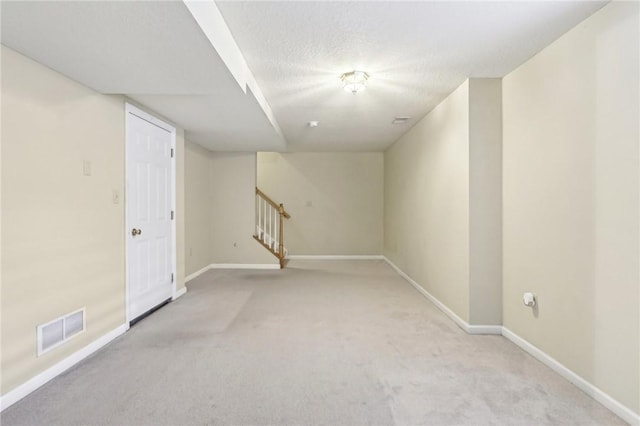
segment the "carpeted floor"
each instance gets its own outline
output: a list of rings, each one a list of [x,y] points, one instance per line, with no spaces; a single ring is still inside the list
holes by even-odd
[[[292,261],[284,271],[213,270],[188,283],[188,294],[145,319],[107,347],[5,411],[1,417],[2,425],[77,424],[151,425],[170,424],[281,425],[464,425],[624,424],[619,418],[501,336],[468,336],[382,261]]]

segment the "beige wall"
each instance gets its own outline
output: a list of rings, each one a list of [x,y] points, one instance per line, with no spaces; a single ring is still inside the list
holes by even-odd
[[[1,391],[3,395],[80,349],[125,323],[125,240],[124,236],[125,120],[125,98],[101,95],[9,49],[2,46],[2,248],[1,347],[2,365]],[[36,326],[82,307],[86,307],[86,331],[57,348],[36,358]],[[184,287],[184,131],[177,129],[176,141],[177,233],[177,289]],[[83,176],[83,160],[91,161],[91,176]],[[113,190],[119,191],[120,202],[113,202]]]
[[[615,3],[606,6],[503,79],[504,137],[504,325],[636,412],[640,412],[639,287],[639,116],[639,6],[638,2]],[[523,306],[521,299],[524,291],[532,291],[538,295],[539,307],[534,311]]]
[[[212,199],[211,152],[195,144],[187,142],[185,152],[185,161],[186,165],[185,180],[186,226],[186,271],[187,275],[194,273],[211,264],[212,260]]]
[[[501,185],[502,114],[501,107],[501,79],[471,79],[463,84],[385,152],[385,255],[403,271],[470,325],[501,325],[502,308]]]
[[[403,271],[467,322],[469,317],[469,85],[465,82],[399,140],[385,152],[384,203],[384,254]]]
[[[100,95],[2,46],[2,230],[2,390],[3,394],[125,322],[125,255],[123,203],[113,204],[111,191],[124,189],[124,102],[121,97]],[[59,348],[36,358],[36,325],[86,306],[86,331]],[[92,161],[92,176],[83,176],[83,159]]]
[[[291,255],[382,255],[383,235],[383,198],[384,162],[382,153],[341,153],[258,153],[258,187],[275,201],[283,204],[292,217],[285,224],[285,245]]]
[[[471,324],[502,325],[502,142],[502,88],[501,79],[469,79],[469,158],[470,260],[470,280],[469,289],[470,305],[469,320]]]
[[[212,152],[187,141],[185,162],[186,236],[186,267],[187,275],[194,273],[212,264],[278,264],[278,259],[253,239],[255,222],[256,153],[228,153]]]
[[[278,259],[252,238],[255,233],[255,198],[256,176],[256,153],[221,153],[217,152],[211,154],[211,195],[212,199],[211,258],[213,263],[248,264],[278,264]]]

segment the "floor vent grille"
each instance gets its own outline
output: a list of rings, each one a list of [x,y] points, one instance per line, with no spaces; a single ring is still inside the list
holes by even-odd
[[[71,338],[77,335],[85,330],[85,308],[83,308],[55,319],[46,323],[37,326],[37,355],[39,356],[61,345]]]

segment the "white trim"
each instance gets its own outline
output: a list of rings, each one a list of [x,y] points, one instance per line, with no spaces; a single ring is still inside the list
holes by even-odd
[[[460,317],[443,303],[431,294],[405,273],[386,257],[383,257],[386,262],[402,277],[407,281],[418,291],[444,313],[448,316],[461,328],[468,334],[483,334],[500,335],[502,332],[502,327],[499,325],[471,325]]]
[[[185,283],[190,281],[194,279],[208,271],[212,269],[262,269],[266,270],[271,269],[280,269],[279,264],[241,264],[222,263],[218,264],[210,264],[193,273],[189,275],[185,278]]]
[[[502,327],[502,335],[541,362],[572,383],[581,390],[607,408],[625,421],[632,425],[640,425],[640,415],[636,413],[568,368],[532,344],[511,331],[507,327]]]
[[[173,296],[172,300],[176,300],[177,286],[178,277],[177,270],[177,245],[178,241],[177,228],[178,215],[177,202],[177,158],[178,154],[177,149],[177,131],[175,127],[171,126],[171,149],[173,154],[170,159],[171,169],[171,190],[171,208],[173,215],[171,222],[171,234],[172,242],[171,247],[172,277],[172,292]]]
[[[288,255],[285,259],[292,260],[384,260],[384,256],[380,255]]]
[[[99,338],[95,340],[88,345],[81,349],[39,374],[29,380],[1,397],[0,402],[0,411],[4,410],[29,394],[75,365],[126,332],[127,328],[127,324],[123,324]]]
[[[130,113],[134,115],[171,133],[175,133],[176,130],[175,127],[156,117],[134,105],[128,102],[125,102],[125,112]]]
[[[171,269],[173,280],[171,284],[171,289],[174,301],[176,297],[177,275],[177,182],[177,165],[176,161],[177,157],[177,134],[176,127],[158,118],[128,102],[125,102],[125,193],[124,202],[125,224],[125,311],[126,324],[129,324],[131,320],[129,308],[129,274],[128,270],[129,252],[129,241],[128,239],[130,226],[129,221],[127,197],[128,190],[127,186],[128,146],[128,142],[127,137],[129,133],[129,114],[135,116],[167,131],[171,134],[171,149],[174,155],[170,158],[171,170],[170,188],[171,196],[171,208],[174,213],[173,220],[171,220],[171,260],[172,264]]]
[[[475,335],[502,335],[502,325],[473,325],[467,324],[465,330],[468,334]]]
[[[385,261],[403,278],[411,284],[414,288],[435,305],[444,313],[448,316],[461,328],[465,331],[467,331],[469,324],[461,318],[445,305],[427,291],[392,262],[387,258],[385,256]]]
[[[189,275],[185,278],[185,283],[186,283],[206,272],[211,269],[211,265],[208,265],[203,268]]]
[[[172,300],[173,301],[177,299],[187,293],[187,290],[186,285],[184,288],[183,286],[180,290],[174,291],[173,295]]]
[[[223,264],[213,264],[209,265],[209,269],[270,269],[280,269],[280,264],[230,264],[225,263]]]

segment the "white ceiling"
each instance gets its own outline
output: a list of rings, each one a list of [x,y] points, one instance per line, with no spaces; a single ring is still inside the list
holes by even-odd
[[[2,43],[102,93],[119,93],[127,95],[184,128],[188,139],[213,150],[277,151],[384,150],[468,77],[500,77],[504,76],[607,2],[479,2],[306,2],[287,1],[265,2],[217,2],[219,11],[209,2],[156,1],[88,2],[81,1],[17,2],[2,0]],[[355,69],[367,71],[371,76],[367,91],[354,95],[344,92],[339,85],[339,74]],[[222,13],[228,29],[219,21],[206,22],[210,15],[194,13],[194,8],[213,7],[212,13]],[[391,125],[395,115],[413,116],[406,125]],[[229,29],[235,40],[217,40]],[[320,121],[320,126],[311,130],[306,124],[311,120]]]
[[[216,2],[246,60],[269,103],[292,150],[381,150],[386,148],[469,77],[503,77],[606,3],[585,1],[411,2],[386,1],[378,2],[273,2]],[[354,95],[340,90],[339,75],[353,69],[367,71],[371,76],[367,91]],[[414,117],[406,125],[391,125],[393,118],[402,114]],[[319,120],[320,126],[312,129],[305,125],[311,120]]]
[[[274,127],[249,87],[243,87],[230,71],[183,1],[55,1],[35,2],[2,0],[2,44],[7,46],[101,93],[126,95],[185,129],[189,140],[214,150],[283,150],[286,146],[279,129]]]

